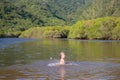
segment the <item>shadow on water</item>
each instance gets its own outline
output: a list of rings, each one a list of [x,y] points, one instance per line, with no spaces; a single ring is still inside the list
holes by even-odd
[[[120,79],[119,74],[120,76],[120,42],[118,41],[90,41],[84,40],[86,41],[80,40],[76,40],[58,39],[55,39],[51,40],[43,40],[27,41],[19,43],[15,43],[3,48],[0,48],[0,80],[118,80]],[[50,63],[58,62],[59,56],[58,56],[60,51],[64,51],[66,55],[66,62],[77,64],[78,65],[71,65],[57,66],[53,66],[51,67],[47,65]]]

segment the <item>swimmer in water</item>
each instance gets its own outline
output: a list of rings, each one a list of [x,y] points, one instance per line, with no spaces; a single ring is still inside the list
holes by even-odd
[[[65,63],[65,59],[64,61],[65,57],[65,53],[64,52],[60,52],[60,62],[59,63],[60,65],[64,65]]]
[[[60,52],[60,58],[59,62],[51,63],[50,63],[47,65],[52,67],[53,66],[66,65],[78,65],[78,64],[71,62],[69,62],[65,63],[65,53],[64,52]],[[51,59],[52,59],[52,58],[51,57]]]

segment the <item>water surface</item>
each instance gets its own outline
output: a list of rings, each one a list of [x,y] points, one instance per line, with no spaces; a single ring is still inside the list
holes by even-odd
[[[68,39],[70,40],[64,39],[56,39],[42,40],[16,39],[12,39],[12,43],[10,39],[0,39],[0,80],[118,80],[120,79],[119,74],[120,76],[120,41],[112,41],[92,40],[78,40]],[[50,63],[55,63],[59,61],[59,53],[60,51],[64,51],[66,55],[66,62],[77,64],[78,65],[71,65],[57,66],[53,66],[51,67],[47,65]]]

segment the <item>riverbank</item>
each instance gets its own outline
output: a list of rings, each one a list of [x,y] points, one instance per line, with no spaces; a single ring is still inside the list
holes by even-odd
[[[77,39],[81,39],[96,40],[120,40],[120,18],[108,17],[103,17],[105,18],[100,18],[91,20],[87,20],[79,21],[75,24],[71,26],[57,26],[51,27],[53,26],[49,27],[51,26],[45,27],[37,27],[31,28],[23,32],[19,37],[22,38],[62,38]]]
[[[8,32],[0,33],[0,38],[17,38],[21,35],[22,31],[15,31],[13,32]]]
[[[27,30],[20,32],[22,31],[12,32],[10,33],[6,35],[6,34],[1,36],[4,37],[11,37],[28,38],[60,38],[77,39],[98,40],[120,40],[120,18],[110,17],[105,17],[103,18],[99,18],[91,20],[85,20],[79,21],[75,24],[71,26],[54,26],[38,27],[33,27]]]

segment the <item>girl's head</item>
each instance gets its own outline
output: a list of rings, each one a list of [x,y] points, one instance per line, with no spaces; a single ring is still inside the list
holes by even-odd
[[[60,52],[60,59],[64,59],[65,57],[65,53],[64,52]]]

